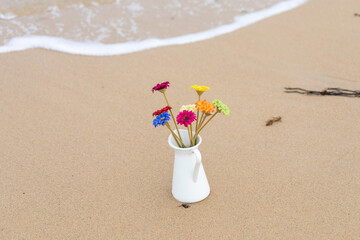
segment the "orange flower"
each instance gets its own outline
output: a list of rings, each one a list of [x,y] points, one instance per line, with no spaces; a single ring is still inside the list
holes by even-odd
[[[207,100],[202,100],[204,101],[197,101],[196,104],[196,109],[197,109],[201,111],[209,114],[210,113],[214,112],[215,106],[215,105],[211,103],[206,101]]]

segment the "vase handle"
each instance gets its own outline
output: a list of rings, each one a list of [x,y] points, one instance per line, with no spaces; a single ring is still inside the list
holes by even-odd
[[[198,149],[194,149],[193,152],[195,155],[196,161],[194,169],[193,178],[194,182],[197,182],[200,168],[201,160],[201,154],[199,150]]]

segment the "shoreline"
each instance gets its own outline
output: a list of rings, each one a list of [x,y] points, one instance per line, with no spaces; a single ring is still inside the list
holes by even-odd
[[[110,44],[79,42],[67,39],[57,37],[45,36],[26,36],[13,38],[5,45],[0,47],[0,54],[9,52],[22,51],[27,49],[38,48],[57,51],[72,54],[91,56],[109,56],[127,54],[165,46],[180,45],[192,43],[206,40],[226,34],[227,34],[265,19],[290,10],[291,10],[304,4],[309,0],[285,0],[268,8],[240,16],[234,18],[234,22],[230,24],[224,25],[211,29],[205,31],[168,38],[163,39],[153,38],[137,42],[129,42]]]
[[[125,55],[98,57],[74,55],[39,49],[0,54],[0,127],[0,239],[269,239],[355,239],[359,236],[360,200],[360,150],[358,146],[360,141],[360,99],[334,96],[314,96],[284,93],[284,87],[299,87],[312,90],[321,90],[328,87],[338,87],[353,90],[360,89],[359,18],[353,16],[360,8],[360,1],[343,1],[340,9],[338,0],[318,0],[234,32],[204,41],[190,44],[164,47]],[[171,195],[174,153],[167,143],[169,134],[166,129],[152,127],[152,113],[165,105],[163,97],[150,91],[157,82],[171,81],[167,96],[176,115],[178,107],[196,101],[197,95],[190,86],[196,84],[211,87],[202,97],[210,101],[217,98],[230,107],[231,116],[217,116],[201,134],[203,141],[200,148],[204,168],[210,185],[211,193],[208,198],[185,209]],[[283,121],[265,127],[267,119],[280,116]]]

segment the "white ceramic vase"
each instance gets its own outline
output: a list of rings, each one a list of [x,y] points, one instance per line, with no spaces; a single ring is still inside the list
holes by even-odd
[[[201,154],[198,148],[202,141],[201,137],[199,134],[196,140],[196,145],[192,147],[184,148],[179,148],[171,133],[168,139],[169,144],[175,151],[175,156],[173,173],[172,190],[172,194],[176,200],[185,203],[192,203],[200,201],[206,198],[210,193],[210,189],[201,160]],[[183,141],[186,146],[190,146],[189,136],[187,130],[179,129],[181,137]],[[177,134],[176,130],[173,132]]]

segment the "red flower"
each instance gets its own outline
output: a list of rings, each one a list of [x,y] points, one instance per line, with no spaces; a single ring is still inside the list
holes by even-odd
[[[153,87],[152,90],[153,94],[156,90],[157,91],[164,89],[167,89],[169,86],[170,84],[167,80],[166,82],[160,83]]]
[[[163,113],[164,112],[166,112],[172,109],[172,107],[168,106],[165,107],[160,110],[155,111],[152,115],[154,116],[152,117],[157,116]]]

